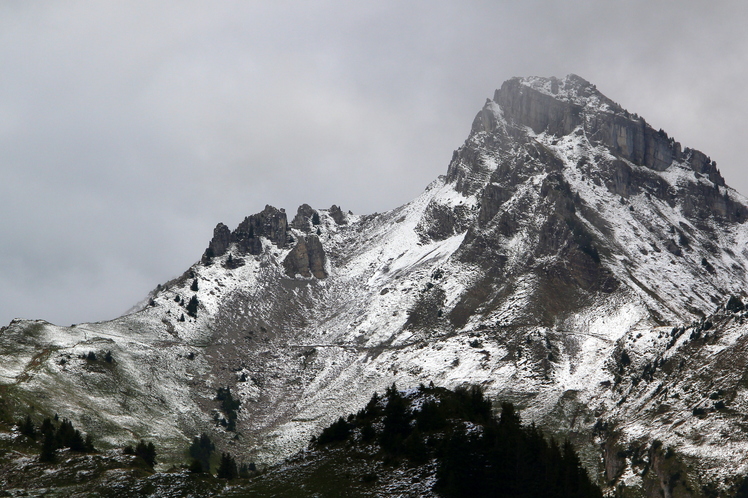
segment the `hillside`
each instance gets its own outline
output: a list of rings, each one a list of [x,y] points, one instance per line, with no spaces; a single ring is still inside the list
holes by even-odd
[[[535,426],[522,425],[520,417],[511,404],[504,403],[499,417],[493,416],[491,403],[478,388],[450,390],[422,386],[402,393],[393,385],[382,395],[375,394],[363,410],[339,419],[311,440],[309,447],[278,464],[259,472],[244,465],[238,465],[231,455],[222,452],[220,461],[207,435],[202,435],[194,446],[204,448],[190,463],[155,474],[148,458],[112,450],[101,452],[93,448],[60,448],[52,458],[39,457],[44,451],[38,427],[35,432],[32,423],[22,423],[20,431],[11,431],[4,423],[0,428],[5,451],[0,476],[3,489],[12,496],[116,496],[121,498],[147,496],[239,497],[250,496],[441,496],[450,497],[495,495],[500,492],[515,497],[557,496],[602,497],[600,488],[592,484],[571,444],[547,440]],[[50,422],[44,425],[65,427],[65,423]],[[206,467],[194,464],[205,459]]]
[[[727,492],[746,470],[745,310],[748,202],[725,184],[714,162],[702,152],[687,148],[601,94],[592,84],[573,74],[564,78],[515,78],[504,83],[476,116],[468,139],[454,153],[447,170],[414,201],[384,214],[360,215],[302,205],[290,221],[285,211],[269,206],[232,229],[218,223],[204,256],[181,276],[156,288],[142,309],[110,321],[61,327],[41,321],[16,320],[0,331],[0,381],[10,398],[65,417],[100,437],[101,448],[114,448],[141,438],[157,441],[165,464],[180,462],[193,436],[207,431],[220,448],[260,465],[276,463],[302,449],[309,439],[342,415],[356,412],[393,382],[404,388],[432,382],[439,387],[481,386],[490,399],[511,401],[538,427],[572,437],[589,472],[611,488],[623,486],[647,495],[700,496]],[[227,387],[239,404],[236,410],[226,409],[217,397]],[[89,351],[101,358],[109,351],[113,362],[89,361]]]

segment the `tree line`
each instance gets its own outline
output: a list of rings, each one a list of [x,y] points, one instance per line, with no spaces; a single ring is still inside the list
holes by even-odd
[[[603,497],[600,488],[591,481],[571,443],[567,440],[561,446],[552,438],[546,439],[534,424],[522,425],[519,414],[511,403],[502,403],[499,417],[492,414],[492,404],[478,387],[453,390],[421,386],[417,395],[422,398],[416,405],[393,385],[381,398],[376,393],[364,409],[346,419],[341,418],[323,430],[319,437],[312,440],[312,447],[322,448],[343,443],[371,448],[386,463],[397,465],[401,460],[411,465],[422,465],[433,460],[437,465],[435,491],[446,497],[480,496],[533,497]]]

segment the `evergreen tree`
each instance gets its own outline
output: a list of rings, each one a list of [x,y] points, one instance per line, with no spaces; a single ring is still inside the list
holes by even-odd
[[[221,422],[228,431],[234,431],[236,426],[236,421],[238,417],[237,412],[240,406],[240,401],[233,398],[231,394],[230,387],[218,388],[217,393],[216,400],[221,402],[221,409],[226,416],[226,419],[222,420]]]
[[[107,351],[105,355],[104,359],[107,363],[111,363],[113,362],[113,358],[111,352],[112,351]]]
[[[428,453],[428,449],[426,446],[422,433],[416,428],[405,440],[403,446],[405,455],[412,463],[419,465],[424,463],[429,460]]]
[[[53,424],[50,418],[48,417],[44,419],[40,428],[40,433],[45,434],[49,432],[53,433],[55,429]],[[58,416],[56,414],[55,418],[56,422],[58,420]]]
[[[24,435],[32,439],[36,440],[36,429],[30,416],[28,414],[24,421],[18,423],[20,428],[20,432]]]
[[[381,411],[379,404],[380,399],[378,393],[375,392],[372,397],[363,410],[358,413],[358,418],[364,420],[372,420],[377,417],[378,417]]]
[[[203,465],[200,460],[194,459],[193,458],[188,468],[188,470],[192,473],[202,473],[205,471]]]
[[[217,471],[217,477],[231,480],[238,477],[238,472],[236,463],[234,458],[228,453],[222,453],[220,464]]]
[[[200,463],[204,471],[209,472],[210,470],[210,458],[212,453],[215,449],[215,446],[206,433],[202,433],[199,437],[195,437],[192,444],[189,449],[189,453],[192,458]]]
[[[372,426],[371,422],[367,421],[361,426],[361,438],[362,442],[367,443],[373,441],[376,437],[376,431]]]
[[[70,438],[67,445],[72,451],[81,452],[85,452],[86,450],[85,440],[79,430],[73,430],[70,434]]]
[[[142,458],[149,467],[153,468],[156,462],[156,452],[155,447],[152,442],[147,443],[143,440],[141,440],[134,449],[134,454],[139,457]]]
[[[321,222],[319,214],[315,211],[312,216],[311,220],[313,225],[319,225]]]
[[[407,405],[405,400],[397,389],[394,383],[386,392],[387,403],[384,408],[383,430],[380,436],[380,444],[385,451],[397,454],[401,448],[401,444],[411,431],[410,422],[407,410]]]
[[[198,290],[198,282],[197,278],[195,278],[192,283],[190,288],[193,292],[197,292]]]
[[[433,400],[426,400],[422,405],[420,410],[416,415],[416,419],[417,427],[422,431],[433,431],[442,429],[446,424],[446,419],[444,416],[443,411]]]
[[[199,303],[196,295],[193,295],[188,304],[186,308],[188,315],[194,317],[192,318],[197,318],[198,304]]]
[[[87,434],[85,439],[84,446],[84,451],[88,453],[91,453],[96,451],[94,446],[93,443],[93,439],[91,435],[92,434]]]
[[[45,462],[49,462],[54,461],[57,449],[68,448],[72,451],[85,453],[86,452],[95,452],[92,436],[89,434],[84,438],[79,430],[75,429],[73,425],[69,420],[64,419],[57,428],[50,418],[45,418],[42,423],[40,430],[43,436],[42,449],[40,455],[40,461]]]
[[[534,425],[523,426],[519,414],[511,403],[503,403],[500,417],[492,416],[490,402],[480,389],[459,389],[453,392],[442,388],[419,388],[418,403],[412,402],[412,395],[404,396],[394,385],[386,390],[383,404],[377,395],[357,415],[339,419],[324,430],[316,440],[317,446],[335,441],[350,441],[340,449],[344,452],[370,451],[372,447],[368,442],[376,437],[375,426],[382,428],[378,439],[380,450],[377,456],[386,464],[405,456],[413,465],[421,465],[435,459],[437,463],[435,492],[446,498],[473,496],[505,496],[515,498],[602,498],[601,490],[591,482],[572,445],[567,441],[561,449],[552,438],[549,442]],[[351,438],[350,434],[361,436]]]
[[[350,434],[351,425],[341,417],[337,421],[330,426],[324,429],[317,440],[318,445],[324,445],[336,442],[341,442],[347,440]]]
[[[39,461],[48,463],[50,462],[54,462],[56,458],[56,449],[55,440],[53,432],[49,431],[44,434],[44,438],[42,443],[42,447],[39,458]]]

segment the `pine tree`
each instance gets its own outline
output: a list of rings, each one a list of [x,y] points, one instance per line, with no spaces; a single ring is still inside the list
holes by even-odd
[[[21,433],[32,439],[36,440],[36,430],[32,420],[31,419],[30,415],[27,415],[26,419],[18,424],[20,428]]]
[[[419,465],[428,461],[428,451],[423,436],[420,431],[416,428],[405,440],[403,445],[404,447],[405,456],[412,462]]]
[[[134,450],[134,454],[139,457],[143,459],[148,466],[152,468],[156,462],[156,452],[155,447],[152,442],[146,443],[142,439],[137,445]]]
[[[73,430],[70,434],[70,438],[67,445],[72,451],[81,452],[86,452],[86,447],[85,442],[83,437],[79,430]]]
[[[365,421],[361,427],[361,436],[362,442],[367,443],[373,441],[376,437],[376,431],[372,425],[370,421]]]
[[[96,452],[95,448],[93,444],[93,439],[91,435],[92,434],[87,434],[85,439],[84,446],[84,451],[89,453]]]
[[[49,432],[53,433],[55,429],[53,424],[50,418],[48,417],[44,419],[40,428],[40,432],[44,435],[45,435]],[[59,419],[56,413],[55,417],[55,421],[59,420]]]
[[[42,447],[39,458],[39,462],[54,462],[56,457],[56,449],[54,433],[51,431],[47,431],[49,432],[44,433],[44,438],[42,443]]]
[[[341,417],[338,420],[328,427],[323,430],[317,441],[319,445],[325,445],[331,443],[344,441],[348,439],[351,427],[349,423]]]
[[[226,419],[221,422],[226,428],[227,431],[234,431],[236,427],[236,421],[238,417],[237,412],[240,406],[240,402],[238,399],[234,399],[231,394],[230,387],[218,388],[217,393],[216,400],[221,402],[221,409],[226,416]]]
[[[193,459],[190,464],[188,468],[188,470],[192,473],[203,473],[204,469],[202,464],[200,460]]]
[[[228,453],[222,453],[220,464],[216,474],[218,478],[233,479],[238,477],[238,472],[236,463],[234,458]]]
[[[193,318],[197,318],[198,305],[199,303],[196,295],[193,295],[188,304],[186,308],[188,315],[192,316]]]
[[[210,458],[213,451],[215,450],[215,446],[206,433],[202,433],[200,437],[195,437],[192,444],[189,449],[189,453],[192,458],[200,463],[203,470],[209,472],[210,468]]]
[[[192,283],[190,288],[193,292],[197,292],[198,290],[198,282],[197,278],[195,278]]]
[[[406,401],[399,392],[394,384],[386,391],[387,402],[384,408],[383,430],[380,437],[380,443],[383,449],[394,454],[398,453],[401,449],[401,442],[409,435],[411,430]]]

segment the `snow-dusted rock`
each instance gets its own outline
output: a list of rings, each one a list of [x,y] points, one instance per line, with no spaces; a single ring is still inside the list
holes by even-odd
[[[469,138],[454,154],[447,171],[412,202],[384,214],[360,216],[302,206],[289,227],[284,211],[269,207],[247,219],[233,232],[219,224],[210,245],[210,256],[153,292],[150,306],[109,322],[65,328],[32,321],[15,321],[0,333],[0,380],[22,398],[51,413],[58,412],[113,445],[143,437],[154,439],[163,452],[178,461],[193,435],[204,430],[245,460],[275,462],[305,446],[309,438],[340,415],[359,410],[373,394],[396,381],[402,388],[428,382],[451,387],[466,384],[483,385],[489,396],[518,403],[525,417],[560,435],[569,435],[582,450],[586,465],[606,483],[634,485],[655,497],[664,489],[697,495],[710,482],[724,490],[747,466],[748,435],[742,421],[748,407],[745,312],[716,308],[731,296],[746,296],[748,259],[748,202],[725,184],[714,163],[704,154],[682,146],[599,93],[591,84],[572,74],[565,78],[519,78],[506,81],[476,116]],[[222,415],[215,397],[217,387],[229,387],[241,401],[236,436],[212,422]],[[115,362],[99,367],[79,357],[90,350],[112,351]],[[199,303],[195,319],[184,307],[194,295]]]

